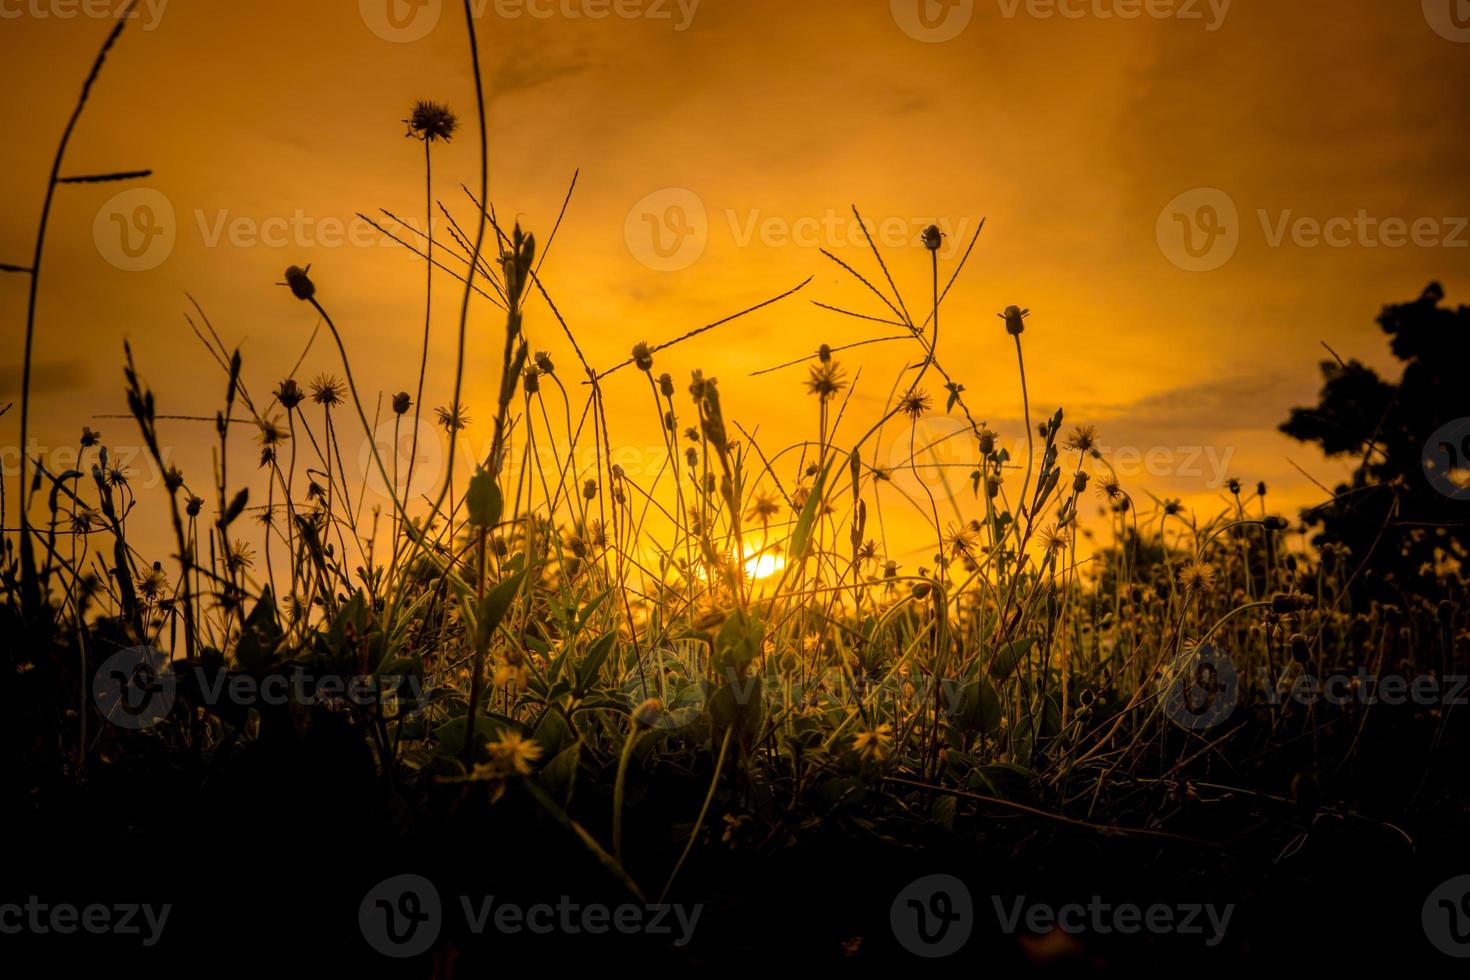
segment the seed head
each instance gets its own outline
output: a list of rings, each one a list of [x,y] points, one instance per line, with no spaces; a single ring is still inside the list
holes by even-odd
[[[933,252],[937,252],[941,246],[944,236],[938,226],[932,224],[926,227],[922,233],[922,241],[927,250]]]
[[[640,342],[632,348],[632,358],[637,368],[645,373],[650,372],[653,365],[653,359],[651,350],[646,342]]]
[[[400,416],[405,414],[411,409],[413,404],[412,399],[408,392],[404,391],[396,394],[392,400],[392,408],[395,414]]]
[[[426,142],[442,141],[449,142],[457,126],[457,117],[447,106],[433,101],[424,100],[416,103],[409,119],[403,121],[408,127],[407,136]]]
[[[537,368],[543,373],[549,375],[554,374],[554,365],[548,352],[539,351],[534,354],[534,361]]]
[[[293,379],[289,378],[279,383],[274,393],[278,402],[289,411],[295,409],[306,397],[300,385]]]
[[[312,299],[315,293],[315,286],[309,276],[310,264],[303,268],[294,265],[289,267],[285,273],[285,282],[281,285],[286,285],[298,300],[306,301]]]
[[[1013,305],[997,316],[1004,320],[1008,334],[1018,336],[1024,332],[1025,326],[1024,321],[1030,314],[1029,308],[1025,309]]]
[[[342,404],[346,388],[335,378],[325,374],[319,376],[311,382],[310,388],[311,398],[315,404],[328,408],[335,407]]]
[[[820,400],[825,401],[837,394],[846,387],[844,373],[838,364],[829,361],[811,367],[808,381],[806,383],[809,393],[818,396]]]
[[[900,403],[901,411],[912,419],[917,420],[929,411],[932,403],[929,394],[921,389],[913,388],[906,393]]]

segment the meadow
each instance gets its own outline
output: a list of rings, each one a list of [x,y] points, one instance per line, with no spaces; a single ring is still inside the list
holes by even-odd
[[[774,305],[812,300],[799,289],[670,341],[629,336],[622,364],[590,365],[539,269],[559,230],[505,226],[490,203],[483,95],[474,120],[432,101],[407,106],[407,133],[423,144],[431,236],[404,240],[402,262],[422,262],[428,287],[462,293],[455,387],[426,389],[430,303],[416,391],[361,391],[354,378],[354,328],[331,314],[346,285],[304,257],[276,282],[281,320],[333,346],[338,366],[315,377],[259,377],[197,309],[198,337],[217,367],[214,471],[172,469],[149,376],[171,368],[125,355],[122,377],[133,429],[164,479],[159,491],[136,494],[100,434],[78,423],[77,466],[57,473],[31,458],[5,477],[3,586],[5,803],[18,887],[176,903],[173,931],[144,952],[93,936],[73,948],[226,969],[247,959],[451,976],[520,963],[621,957],[638,969],[923,963],[894,898],[930,874],[958,877],[975,892],[975,933],[955,958],[1004,970],[1221,969],[1305,953],[1316,961],[1451,962],[1425,943],[1420,906],[1438,881],[1464,870],[1464,584],[1452,545],[1389,595],[1375,549],[1314,532],[1306,515],[1277,513],[1268,487],[1240,474],[1217,513],[1196,513],[1118,477],[1091,423],[1030,401],[1025,358],[1045,340],[1044,297],[999,308],[988,329],[1015,351],[1014,388],[976,392],[943,356],[947,308],[985,227],[944,263],[937,224],[903,250],[867,249],[861,264],[823,254],[867,299],[862,308],[829,307],[834,339],[855,323],[883,328],[894,359],[882,413],[858,419],[841,341],[771,370],[772,398],[813,420],[803,442],[768,446],[752,433],[763,408],[722,402],[718,364],[675,376],[679,345]],[[375,887],[397,875],[420,875],[448,895],[701,909],[689,934],[486,935],[450,914],[432,946],[399,959],[366,929]],[[990,907],[1099,896],[1115,903],[1232,906],[1228,927],[1209,943],[1186,931],[1096,934],[1004,927]],[[602,393],[611,384],[640,386],[664,434],[663,458],[633,474],[613,461],[621,437]],[[465,346],[501,352],[491,445],[466,445]],[[445,139],[479,140],[479,184],[449,208],[434,194],[433,151]],[[472,478],[416,482],[420,418],[444,432],[451,475],[470,453]],[[942,465],[919,423],[936,415],[954,421],[965,466]],[[144,508],[165,515],[172,538],[159,548],[130,537],[130,517]],[[493,338],[467,330],[470,304],[497,306],[504,330]],[[531,349],[529,323],[564,338],[575,361]],[[1003,439],[984,420],[1020,407],[1026,431]],[[917,515],[922,532],[895,541],[883,512]],[[254,473],[225,466],[242,440],[259,452]],[[876,447],[896,436],[910,446],[898,467]],[[34,263],[5,272],[40,279],[45,217]],[[945,920],[951,908],[925,893],[915,906]],[[1365,489],[1324,490],[1324,512]],[[918,275],[930,288],[905,297],[894,282]],[[1350,441],[1372,460],[1377,432]]]

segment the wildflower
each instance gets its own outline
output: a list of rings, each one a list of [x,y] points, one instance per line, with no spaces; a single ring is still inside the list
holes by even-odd
[[[746,514],[746,521],[757,521],[763,525],[768,525],[773,518],[780,512],[780,505],[773,495],[764,492],[757,494]]]
[[[637,368],[646,373],[650,372],[653,365],[653,359],[651,350],[646,342],[639,342],[632,348],[632,358]]]
[[[913,388],[906,393],[900,403],[901,411],[912,419],[917,420],[929,411],[932,403],[929,394],[919,389]]]
[[[658,382],[660,393],[664,398],[671,398],[674,394],[675,388],[672,376],[666,372],[659,376]]]
[[[115,465],[107,470],[105,477],[109,488],[114,489],[120,489],[128,486],[129,478],[129,471],[121,465]]]
[[[1185,564],[1179,572],[1179,580],[1182,587],[1189,593],[1209,593],[1214,591],[1216,584],[1216,569],[1210,564],[1198,561],[1192,561]]]
[[[892,742],[892,726],[886,722],[880,724],[873,730],[861,732],[854,736],[853,748],[861,758],[872,761],[881,761],[886,755]]]
[[[1233,495],[1239,497],[1241,490],[1241,483],[1239,479],[1235,478],[1230,478],[1227,482],[1227,490]]]
[[[506,731],[500,740],[490,743],[488,747],[493,756],[504,763],[507,769],[523,775],[530,775],[532,771],[531,764],[541,758],[544,751],[541,745],[532,739],[528,739],[513,731]]]
[[[343,403],[346,388],[334,377],[327,375],[320,375],[310,383],[310,397],[315,404],[328,408],[339,406]]]
[[[533,360],[536,366],[542,373],[549,375],[554,375],[554,365],[549,353],[543,351],[539,351],[534,354]]]
[[[285,273],[285,282],[279,284],[289,287],[295,297],[299,300],[306,301],[312,299],[315,293],[315,286],[309,276],[310,264],[303,268],[293,265],[288,268]]]
[[[449,142],[458,125],[457,117],[447,106],[433,101],[421,100],[415,104],[409,119],[403,120],[408,127],[407,137],[418,139],[429,144],[438,140]]]
[[[1117,501],[1123,494],[1120,482],[1114,476],[1109,476],[1102,479],[1097,486],[1097,493],[1100,498],[1109,503]]]
[[[878,556],[878,547],[875,540],[869,539],[858,548],[857,555],[858,561],[864,563],[870,563],[876,561]]]
[[[829,344],[824,343],[819,346],[817,354],[821,363],[825,364],[831,361],[833,351]]]
[[[958,527],[951,527],[947,542],[951,551],[957,555],[969,556],[980,540],[977,529],[967,525]]]
[[[259,431],[257,437],[262,446],[273,447],[289,439],[289,433],[281,427],[274,417],[258,419],[257,425]]]
[[[204,503],[203,499],[195,495],[191,495],[186,502],[186,512],[189,517],[197,517],[200,513]]]
[[[440,407],[435,409],[436,418],[440,426],[448,432],[456,432],[461,431],[468,427],[472,421],[464,405],[458,404],[451,409],[447,407]]]
[[[1096,441],[1096,429],[1092,426],[1075,427],[1065,443],[1065,448],[1084,454],[1088,453],[1094,448]]]
[[[587,479],[584,484],[583,489],[583,497],[587,500],[592,500],[596,498],[598,491],[598,485],[596,481],[592,479]]]
[[[1054,524],[1044,528],[1040,534],[1039,540],[1044,554],[1053,555],[1062,555],[1071,544],[1072,538],[1070,530]]]
[[[279,383],[274,393],[276,399],[283,407],[289,411],[296,408],[305,398],[305,394],[298,383],[293,379],[289,378]]]
[[[839,393],[846,385],[843,370],[834,362],[825,362],[818,366],[811,366],[809,378],[806,383],[809,394],[815,395],[824,401]]]
[[[1087,473],[1079,470],[1074,476],[1073,485],[1073,490],[1074,494],[1080,494],[1085,490],[1090,478]]]
[[[135,582],[136,591],[145,598],[151,601],[158,599],[166,590],[168,581],[166,573],[163,571],[161,563],[154,562],[150,570]]]
[[[412,408],[413,402],[409,393],[405,391],[401,391],[395,395],[392,400],[392,409],[395,414],[401,416],[407,413]]]
[[[1004,320],[1008,334],[1018,336],[1024,332],[1025,326],[1024,321],[1032,311],[1013,305],[997,316]]]
[[[233,543],[225,548],[224,560],[230,572],[237,572],[254,567],[254,549],[246,542],[236,539]]]
[[[994,454],[997,434],[987,428],[980,431],[978,438],[978,446],[982,457],[988,457]]]
[[[539,384],[540,370],[533,365],[527,367],[523,373],[523,387],[524,391],[527,395],[536,394],[539,390]]]
[[[941,246],[943,238],[945,237],[937,225],[931,225],[923,230],[921,239],[925,248],[932,252],[937,252]]]
[[[1168,499],[1163,502],[1163,507],[1164,513],[1168,516],[1178,516],[1183,510],[1181,499]]]
[[[171,494],[175,492],[183,486],[184,480],[183,473],[176,467],[170,466],[165,472],[163,478],[165,487]]]
[[[85,535],[99,528],[102,524],[102,518],[93,509],[84,506],[72,513],[70,522],[72,534]]]
[[[686,447],[686,462],[691,469],[697,467],[699,463],[698,451],[693,447]]]
[[[101,439],[101,434],[91,428],[84,425],[80,440],[80,445],[83,449],[95,446],[99,444]]]

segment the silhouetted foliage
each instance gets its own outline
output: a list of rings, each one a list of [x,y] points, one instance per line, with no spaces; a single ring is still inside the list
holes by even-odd
[[[1386,307],[1376,321],[1391,338],[1391,350],[1405,365],[1401,379],[1394,384],[1358,361],[1327,361],[1321,366],[1325,381],[1317,407],[1294,409],[1280,430],[1304,442],[1315,442],[1331,457],[1361,457],[1351,482],[1336,487],[1334,501],[1303,513],[1307,525],[1317,529],[1315,543],[1345,550],[1352,567],[1363,565],[1354,590],[1384,601],[1403,603],[1408,595],[1435,595],[1436,573],[1462,567],[1470,544],[1470,528],[1466,522],[1470,491],[1451,497],[1444,487],[1464,486],[1465,448],[1460,444],[1470,432],[1470,420],[1447,441],[1441,430],[1457,420],[1470,419],[1470,388],[1463,375],[1470,362],[1470,307],[1442,308],[1443,288],[1432,282],[1416,301]],[[1432,481],[1425,468],[1432,467],[1438,481]]]

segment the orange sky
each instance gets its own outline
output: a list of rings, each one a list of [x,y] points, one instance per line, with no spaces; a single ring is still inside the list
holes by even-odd
[[[1105,448],[1140,454],[1132,487],[1215,507],[1223,474],[1270,482],[1278,506],[1320,498],[1287,456],[1330,485],[1343,470],[1273,432],[1289,408],[1314,399],[1323,340],[1344,356],[1387,366],[1386,344],[1372,321],[1382,303],[1412,299],[1435,277],[1454,302],[1469,302],[1470,34],[1439,0],[1152,0],[547,0],[476,0],[491,125],[492,200],[545,239],[575,170],[582,178],[542,275],[595,366],[619,362],[636,340],[662,341],[816,277],[801,295],[662,355],[657,366],[683,381],[694,367],[719,377],[727,409],[771,449],[814,434],[816,409],[800,368],[752,379],[748,373],[832,345],[884,335],[886,328],[820,311],[811,300],[882,312],[817,252],[818,244],[873,272],[847,211],[853,203],[892,240],[886,254],[910,306],[924,303],[928,260],[914,240],[931,220],[959,235],[988,220],[968,270],[946,307],[940,355],[978,415],[1012,438],[1021,435],[1014,353],[995,313],[1013,302],[1034,310],[1025,336],[1033,409],[1097,425]],[[292,368],[314,319],[275,284],[287,264],[311,262],[321,297],[343,328],[360,382],[371,392],[414,388],[422,322],[422,263],[400,248],[345,234],[357,210],[423,221],[422,152],[400,123],[417,98],[447,101],[471,127],[475,108],[460,5],[442,1],[330,0],[233,4],[153,0],[122,38],[71,147],[66,173],[153,168],[144,183],[63,187],[55,207],[40,304],[33,435],[44,453],[72,443],[88,422],[119,447],[135,443],[131,422],[93,417],[125,410],[119,360],[126,337],[164,412],[214,414],[225,381],[183,319],[192,293],[229,344],[241,344],[251,387],[262,394]],[[0,262],[27,264],[50,158],[80,81],[110,23],[111,0],[0,0],[0,73],[7,138],[0,147]],[[467,391],[474,447],[487,443],[502,326],[496,309],[474,307]],[[635,448],[660,445],[645,383],[628,372],[609,382],[615,441]],[[842,357],[850,375],[864,373],[848,414],[872,419],[908,347],[881,343]],[[25,277],[0,275],[0,404],[18,398]],[[458,182],[477,182],[475,138],[468,132],[435,153],[438,196],[465,222],[471,214]],[[428,407],[447,402],[458,291],[440,277]],[[165,430],[179,465],[207,486],[210,426],[180,424]],[[132,219],[140,202],[154,205],[162,251],[127,256],[113,214]],[[534,305],[525,325],[532,341],[568,369],[575,361],[543,305]],[[340,368],[328,343],[319,343],[297,377]],[[1196,223],[1191,258],[1177,214],[1202,223],[1214,213],[1221,236]],[[10,470],[18,428],[15,410],[0,420]],[[649,236],[660,225],[672,254],[661,256]],[[670,222],[695,231],[677,250]]]

